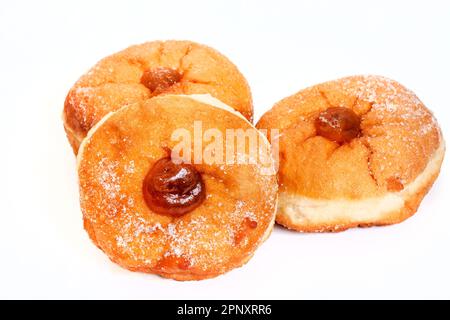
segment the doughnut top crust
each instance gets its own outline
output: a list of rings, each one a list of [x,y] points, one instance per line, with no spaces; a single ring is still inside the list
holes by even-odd
[[[91,238],[113,261],[131,270],[153,273],[179,280],[197,280],[216,276],[244,264],[267,236],[273,225],[275,215],[277,192],[276,175],[261,174],[266,165],[258,162],[253,164],[191,164],[200,175],[205,187],[205,198],[200,205],[179,216],[161,214],[150,209],[145,200],[142,189],[147,173],[162,159],[167,158],[167,150],[172,150],[178,142],[171,139],[173,132],[181,128],[194,137],[194,121],[202,121],[203,132],[209,129],[217,129],[225,134],[226,129],[249,129],[259,134],[255,128],[240,115],[194,100],[188,96],[162,95],[144,102],[126,106],[106,117],[89,134],[81,146],[78,158],[78,169],[80,184],[81,204],[85,227]],[[235,150],[235,158],[252,156]],[[209,144],[203,142],[203,149]],[[267,140],[260,135],[268,146]]]
[[[63,114],[66,132],[73,149],[77,153],[80,143],[90,129],[108,113],[116,110],[125,105],[144,101],[151,97],[162,94],[210,94],[243,114],[248,120],[252,121],[253,109],[250,89],[245,79],[234,64],[221,54],[212,48],[199,44],[187,41],[173,41],[155,41],[133,46],[103,59],[77,81],[66,97]]]
[[[357,199],[380,196],[388,192],[400,191],[423,171],[432,155],[440,146],[442,139],[439,127],[433,115],[413,93],[395,81],[379,76],[352,76],[310,87],[282,100],[263,116],[256,126],[261,129],[277,128],[281,131],[278,137],[280,157],[279,175],[280,191],[318,199]],[[337,141],[329,136],[320,134],[317,129],[317,120],[323,112],[332,108],[350,108],[360,119],[360,133],[345,141]]]

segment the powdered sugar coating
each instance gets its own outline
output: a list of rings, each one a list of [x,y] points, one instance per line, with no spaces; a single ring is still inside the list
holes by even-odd
[[[146,205],[142,195],[142,185],[145,175],[154,162],[166,155],[163,146],[171,148],[170,133],[180,127],[190,129],[194,120],[203,120],[204,126],[216,127],[220,130],[227,128],[251,128],[250,124],[230,112],[214,108],[185,97],[168,96],[151,99],[144,105],[137,104],[122,109],[105,121],[84,144],[80,156],[79,173],[80,177],[81,205],[91,238],[114,261],[129,269],[155,273],[179,279],[194,279],[215,276],[245,263],[251,256],[273,224],[277,194],[276,177],[262,175],[259,163],[252,164],[196,165],[205,182],[207,194],[205,201],[199,208],[179,218],[173,218],[153,213]],[[235,239],[237,233],[241,233],[242,222],[249,218],[257,222],[257,228],[245,235],[245,240],[237,245]]]
[[[252,100],[249,87],[245,79],[233,63],[221,54],[213,49],[203,45],[188,41],[172,41],[155,41],[133,46],[102,59],[76,82],[67,95],[64,108],[64,116],[65,128],[75,153],[77,153],[79,145],[89,130],[107,114],[116,111],[126,105],[144,101],[158,94],[174,93],[179,94],[203,94],[208,93],[228,104],[240,112],[252,122],[253,112]],[[141,78],[146,71],[161,67],[178,71],[182,77],[180,81],[162,92],[155,93],[141,83]]]
[[[266,113],[258,123],[257,128],[280,128],[280,150],[282,158],[280,165],[280,174],[281,190],[286,190],[314,198],[360,198],[378,196],[390,190],[393,181],[400,187],[409,183],[422,172],[431,156],[441,143],[442,137],[435,118],[414,93],[393,80],[379,76],[366,75],[343,78],[314,86],[301,91],[277,103],[272,110]],[[317,116],[329,107],[343,107],[350,108],[361,117],[361,135],[348,143],[340,145],[317,135],[313,124]]]

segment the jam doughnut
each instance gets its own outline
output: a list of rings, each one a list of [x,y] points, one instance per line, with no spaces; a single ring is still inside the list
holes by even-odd
[[[149,98],[163,94],[210,94],[240,112],[252,123],[253,111],[251,93],[247,82],[236,66],[220,53],[210,47],[187,41],[155,41],[133,46],[105,58],[99,62],[76,82],[69,92],[65,100],[63,116],[65,132],[76,155],[80,144],[90,129],[108,113],[116,110],[125,105],[144,101]]]
[[[267,139],[239,113],[209,95],[162,95],[151,99],[126,106],[104,117],[89,133],[80,148],[78,156],[78,170],[80,185],[80,196],[85,228],[93,242],[114,262],[130,270],[156,274],[178,280],[198,280],[217,276],[246,263],[260,244],[268,237],[275,221],[277,188],[275,165]],[[198,123],[201,123],[204,136],[209,129],[224,133],[229,129],[248,130],[259,138],[261,150],[269,153],[266,159],[243,162],[197,161],[193,159],[198,148]],[[180,129],[192,139],[188,150],[194,150],[190,157],[183,155],[173,158],[179,139],[173,139],[173,133]],[[244,148],[232,148],[231,159],[255,159],[245,144]],[[203,142],[199,150],[205,154],[209,145]],[[227,142],[222,148],[232,145]]]
[[[279,197],[277,223],[291,229],[304,232],[340,231],[350,228],[392,224],[401,222],[415,213],[421,201],[438,176],[445,151],[445,145],[439,126],[432,114],[413,93],[395,81],[379,76],[353,76],[310,87],[282,100],[263,116],[256,127],[262,129],[279,128],[278,136],[268,138],[279,140]]]

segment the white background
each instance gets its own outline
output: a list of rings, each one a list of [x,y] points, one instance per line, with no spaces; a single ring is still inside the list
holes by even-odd
[[[83,229],[79,206],[75,160],[65,136],[60,117],[66,93],[77,78],[102,57],[136,43],[159,39],[189,39],[213,46],[234,61],[247,78],[252,88],[257,119],[278,100],[307,86],[347,75],[373,73],[391,77],[413,90],[435,114],[448,138],[450,93],[450,1],[260,1],[95,1],[0,1],[0,91],[1,143],[0,298],[147,298],[151,299],[240,298],[388,298],[450,298],[450,244],[449,165],[447,156],[438,180],[415,216],[401,224],[389,227],[353,230],[337,234],[299,234],[276,227],[271,237],[256,253],[253,259],[244,267],[212,280],[182,283],[124,270],[112,263],[91,243]]]

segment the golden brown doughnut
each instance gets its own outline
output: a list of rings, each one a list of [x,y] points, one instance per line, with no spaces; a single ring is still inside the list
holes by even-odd
[[[267,238],[274,224],[277,198],[277,185],[273,159],[268,162],[240,163],[209,163],[171,164],[170,151],[177,147],[171,136],[175,130],[182,128],[195,137],[194,121],[201,121],[203,132],[212,129],[225,133],[226,129],[244,129],[256,134],[265,149],[271,150],[268,141],[242,115],[210,96],[200,95],[162,95],[151,99],[126,106],[108,115],[93,128],[81,145],[78,157],[78,169],[80,185],[80,196],[85,228],[93,242],[113,261],[130,270],[151,273],[178,280],[197,280],[214,277],[246,263],[260,244]],[[253,157],[246,149],[234,148],[233,159],[241,159]],[[200,151],[205,152],[208,145],[204,143]],[[190,147],[195,148],[194,138]]]
[[[430,188],[438,175],[445,151],[445,144],[439,127],[433,115],[413,93],[395,81],[379,76],[353,76],[310,87],[282,100],[263,116],[256,126],[261,129],[279,129],[279,137],[271,137],[279,142],[280,163],[278,176],[280,185],[277,222],[288,228],[305,232],[340,231],[352,227],[394,224],[402,221],[415,213],[422,199]]]
[[[210,94],[240,112],[252,123],[253,111],[251,94],[247,82],[236,66],[220,53],[209,47],[189,41],[155,41],[133,46],[105,58],[99,62],[76,82],[69,92],[65,101],[63,116],[65,129],[69,140],[76,154],[80,144],[90,129],[108,113],[116,110],[125,105],[144,101],[151,97],[162,94]]]

